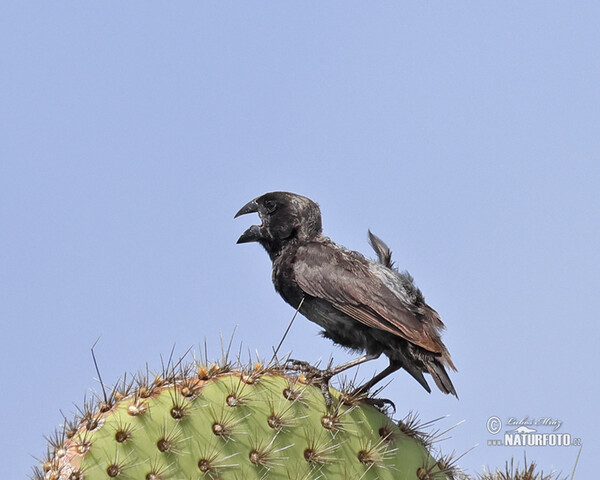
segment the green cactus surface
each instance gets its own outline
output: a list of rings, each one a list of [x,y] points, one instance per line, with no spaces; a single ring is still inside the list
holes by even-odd
[[[364,398],[356,398],[331,388],[332,406],[327,407],[320,386],[301,375],[293,374],[280,367],[267,367],[258,364],[242,370],[218,365],[180,367],[177,374],[161,375],[150,381],[142,375],[132,383],[125,382],[82,410],[75,420],[66,424],[50,441],[48,456],[34,473],[34,478],[50,480],[76,480],[117,479],[128,480],[265,479],[300,480],[333,479],[374,479],[423,480],[451,478],[450,473],[429,453],[426,442],[409,432]]]

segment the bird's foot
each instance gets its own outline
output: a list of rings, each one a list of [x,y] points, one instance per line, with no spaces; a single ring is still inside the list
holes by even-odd
[[[305,361],[292,359],[288,359],[284,366],[285,370],[299,372],[305,374],[308,380],[314,380],[320,383],[320,382],[324,380],[328,383],[331,378],[337,373],[336,370],[329,367],[326,369],[321,369]]]
[[[293,359],[288,359],[284,365],[284,369],[303,373],[311,375],[318,374],[321,370],[316,367],[305,361]]]
[[[333,399],[331,395],[329,387],[330,386],[329,384],[331,377],[325,378],[324,376],[321,380],[320,385],[321,389],[327,409],[331,408],[333,405]]]
[[[394,402],[389,399],[383,398],[373,398],[367,397],[362,400],[366,403],[375,407],[381,411],[386,411],[388,407],[392,408],[394,414],[396,412],[396,408]]]
[[[319,384],[327,407],[331,407],[333,404],[333,400],[331,396],[329,388],[331,378],[336,374],[335,370],[331,368],[321,369],[305,361],[293,359],[288,359],[285,364],[285,369],[288,370],[304,373],[309,381]]]

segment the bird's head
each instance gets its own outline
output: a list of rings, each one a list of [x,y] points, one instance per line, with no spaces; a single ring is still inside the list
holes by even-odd
[[[307,197],[287,192],[271,192],[258,197],[244,205],[237,213],[234,218],[249,213],[258,213],[262,223],[258,225],[251,225],[240,237],[236,243],[260,242],[272,258],[276,257],[284,246],[294,240],[306,241],[321,234],[321,213],[318,205]]]

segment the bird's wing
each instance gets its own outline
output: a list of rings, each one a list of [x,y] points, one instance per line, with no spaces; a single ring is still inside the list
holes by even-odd
[[[402,292],[394,292],[370,267],[366,259],[358,254],[330,244],[310,243],[299,248],[294,266],[295,279],[300,288],[308,295],[330,302],[334,307],[358,321],[370,327],[386,331],[394,335],[399,336],[429,351],[436,353],[444,352],[444,348],[436,332],[437,325],[431,325],[419,318],[405,306],[399,296]]]

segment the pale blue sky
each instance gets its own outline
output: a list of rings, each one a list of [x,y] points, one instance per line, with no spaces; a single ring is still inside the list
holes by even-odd
[[[207,337],[216,358],[220,331],[228,337],[237,324],[236,340],[266,356],[279,340],[293,312],[272,289],[268,256],[256,245],[235,245],[236,239],[255,218],[232,216],[249,199],[271,190],[291,190],[320,202],[325,232],[342,245],[370,254],[366,239],[368,227],[390,244],[399,267],[408,269],[448,326],[444,339],[460,371],[452,377],[461,400],[425,391],[404,372],[398,372],[384,394],[396,402],[399,416],[416,409],[426,421],[449,413],[440,428],[465,420],[439,448],[460,453],[479,445],[459,462],[472,473],[523,456],[524,449],[487,446],[486,420],[491,416],[560,419],[562,431],[585,441],[576,479],[596,476],[598,380],[600,233],[600,35],[598,2],[72,2],[4,2],[0,8],[0,221],[0,298],[2,383],[0,448],[5,478],[22,478],[45,449],[44,438],[89,390],[98,388],[89,349],[100,335],[96,351],[105,382],[113,383],[123,372],[158,366],[174,344],[179,355]],[[318,327],[299,317],[282,349],[302,358],[346,360],[348,355],[317,335]],[[527,448],[527,458],[570,474],[577,452],[576,448]],[[364,378],[386,365],[383,359],[359,371]]]

